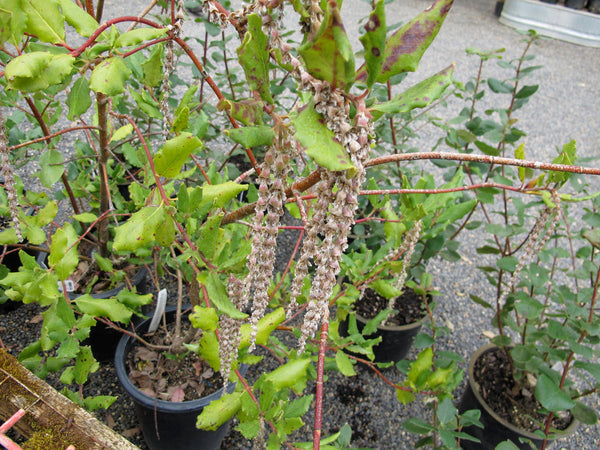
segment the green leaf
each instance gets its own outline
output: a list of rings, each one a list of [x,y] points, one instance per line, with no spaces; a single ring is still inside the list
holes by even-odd
[[[77,32],[82,36],[89,37],[99,28],[98,22],[89,14],[85,10],[78,6],[71,0],[59,0],[59,4],[62,11],[68,24],[74,27]]]
[[[430,424],[422,419],[418,418],[410,418],[401,424],[407,431],[418,434],[427,434],[436,429]]]
[[[41,2],[37,0],[25,0],[23,5],[28,17],[27,32],[37,36],[41,41],[56,44],[64,42],[65,36],[64,18],[60,11],[57,0],[48,0]]]
[[[208,183],[202,187],[202,200],[199,206],[201,206],[209,203],[218,208],[223,207],[232,199],[238,196],[242,192],[248,189],[248,186],[239,184],[232,181],[229,181],[224,183],[208,185]]]
[[[247,126],[262,124],[263,122],[263,108],[261,102],[255,100],[251,98],[234,101],[236,102],[227,99],[223,99],[218,103],[217,108],[219,111],[228,110],[232,117]]]
[[[32,52],[26,53],[10,61],[5,68],[5,76],[9,83],[9,87],[25,92],[34,92],[48,87],[49,86],[59,84],[71,73],[76,58],[69,55],[61,54],[55,55],[48,52]]]
[[[125,138],[130,135],[133,131],[133,129],[134,129],[132,124],[128,123],[115,131],[114,132],[111,137],[110,142],[117,141]]]
[[[276,390],[280,390],[286,388],[291,388],[296,387],[300,383],[305,385],[306,372],[311,363],[310,359],[295,359],[284,364],[265,376],[265,382],[271,383]]]
[[[536,399],[547,409],[553,412],[557,412],[569,410],[575,406],[575,402],[570,397],[567,393],[560,389],[559,385],[547,375],[542,374],[537,381],[535,392]]]
[[[385,0],[379,0],[371,13],[368,22],[364,25],[365,33],[359,39],[364,48],[367,77],[366,82],[368,88],[372,87],[379,75],[383,66],[386,41],[386,33]]]
[[[575,419],[587,425],[594,425],[598,422],[598,418],[595,409],[590,407],[579,401],[577,401],[574,406],[570,411]]]
[[[116,401],[118,397],[114,396],[99,395],[99,396],[86,397],[83,399],[83,403],[86,410],[90,411],[94,411],[100,409],[107,409]]]
[[[111,261],[107,258],[102,257],[97,251],[93,255],[94,259],[98,265],[101,271],[109,273],[114,272],[114,267]]]
[[[575,164],[577,159],[576,148],[576,142],[577,141],[573,140],[568,143],[564,145],[561,152],[553,161],[554,164],[558,164],[571,165]],[[570,178],[571,174],[564,172],[550,172],[547,176],[547,183],[556,183],[563,184]]]
[[[395,32],[388,40],[385,47],[384,63],[377,82],[385,83],[393,76],[401,73],[413,71],[417,69],[419,62],[425,51],[433,41],[439,31],[448,12],[454,0],[437,0],[434,4]],[[367,78],[366,68],[362,66],[357,73],[357,81],[365,82]]]
[[[230,317],[236,319],[245,319],[248,315],[238,310],[228,297],[225,285],[216,273],[212,272],[201,272],[197,277],[198,282],[206,287],[210,301],[219,311],[226,314]]]
[[[164,205],[160,206],[151,206],[145,207],[133,214],[124,224],[117,227],[115,231],[115,239],[113,245],[115,251],[133,252],[138,249],[155,242],[168,247],[173,241],[175,237],[175,227],[171,216]]]
[[[256,344],[261,345],[266,345],[271,334],[275,330],[279,324],[285,320],[285,312],[283,306],[264,316],[258,321],[257,328]],[[249,347],[250,343],[251,329],[251,324],[243,324],[241,328],[241,337],[240,348]]]
[[[258,146],[269,146],[273,143],[275,136],[273,126],[261,125],[259,126],[253,126],[222,130],[226,135],[235,142],[241,145],[245,148],[252,148]]]
[[[50,252],[48,260],[50,266],[53,267],[56,274],[60,280],[65,280],[75,269],[78,264],[79,260],[77,248],[78,240],[78,236],[70,223],[66,223],[62,228],[57,229],[52,238],[50,246]]]
[[[336,2],[328,2],[325,17],[319,29],[314,37],[299,47],[298,51],[304,62],[307,70],[313,77],[329,82],[333,88],[340,88],[348,91],[354,82],[355,76],[355,65],[353,49],[344,27]]]
[[[163,81],[163,66],[162,62],[163,48],[163,44],[153,46],[148,58],[141,65],[143,72],[142,82],[149,87],[156,87]]]
[[[69,108],[68,119],[73,120],[77,117],[82,115],[88,110],[92,103],[88,81],[83,75],[76,80],[68,94],[67,97],[66,103]]]
[[[310,394],[296,399],[288,403],[284,409],[284,418],[293,418],[302,417],[309,409],[312,403],[314,395]]]
[[[121,57],[112,57],[107,59],[95,67],[91,75],[89,85],[92,90],[102,93],[108,96],[115,96],[121,94],[126,90],[125,86],[126,82],[131,76],[131,72]]]
[[[503,82],[495,78],[489,78],[487,81],[490,88],[493,92],[498,93],[510,94],[514,91],[514,87],[511,85],[505,82]]]
[[[210,331],[216,330],[218,324],[219,318],[215,309],[198,306],[196,304],[192,313],[190,314],[189,319],[192,324],[195,328],[199,328],[203,330]]]
[[[39,177],[41,182],[44,187],[51,188],[61,177],[64,172],[63,158],[62,153],[54,149],[50,149],[39,157],[40,168]]]
[[[166,177],[174,177],[180,173],[182,167],[192,153],[202,146],[202,142],[195,136],[187,132],[185,132],[165,142],[164,146],[158,151],[154,157],[154,162],[158,175]]]
[[[3,0],[2,5],[0,8],[0,45],[9,42],[12,46],[17,47],[22,39],[27,26],[28,18],[24,10],[23,4],[24,0]]]
[[[171,130],[172,133],[179,134],[183,130],[188,127],[189,121],[189,107],[183,107],[185,108],[178,109],[178,113],[176,113],[173,120],[173,124]]]
[[[106,317],[113,321],[127,324],[130,320],[133,312],[115,298],[102,299],[94,298],[87,293],[76,298],[75,302],[80,310],[85,313],[95,317]]]
[[[75,361],[74,372],[74,378],[76,383],[81,385],[87,382],[89,374],[95,372],[99,369],[99,364],[94,358],[92,352],[91,347],[87,346],[82,346],[77,356]]]
[[[439,99],[450,84],[452,80],[452,76],[455,66],[453,63],[452,65],[425,80],[424,80],[408,89],[390,101],[373,105],[368,109],[373,112],[374,119],[380,118],[384,113],[394,114],[405,113],[417,108],[422,108],[427,106]]]
[[[527,98],[534,94],[538,90],[539,86],[540,85],[526,85],[528,86],[524,86],[516,93],[515,98],[520,99]]]
[[[295,130],[295,136],[299,143],[304,147],[307,154],[319,165],[333,171],[347,171],[348,176],[353,176],[357,173],[357,169],[351,163],[344,147],[335,139],[335,135],[332,131],[328,129],[321,115],[315,111],[313,102],[311,102],[300,109],[300,113],[292,120]]]
[[[270,93],[269,72],[269,47],[268,38],[262,31],[262,18],[256,14],[251,14],[247,16],[248,24],[248,29],[245,34],[242,44],[237,50],[239,61],[245,73],[248,84],[251,90],[258,92],[262,100],[270,104],[274,104]]]
[[[335,360],[337,367],[342,374],[346,376],[352,376],[356,375],[353,365],[353,361],[341,350],[336,352]]]
[[[449,397],[445,397],[439,404],[437,410],[437,417],[440,424],[446,424],[456,419],[458,412],[456,408],[453,404],[451,399]]]
[[[242,392],[235,392],[230,394],[225,393],[217,400],[213,401],[203,409],[197,420],[196,427],[201,429],[213,431],[233,417],[241,407],[241,400]]]
[[[114,45],[115,48],[122,47],[135,46],[145,41],[149,41],[160,37],[164,35],[168,32],[168,28],[137,28],[133,30],[127,32],[119,36]]]
[[[419,378],[424,374],[428,374],[433,364],[433,352],[431,348],[427,348],[420,352],[416,360],[411,363],[409,372],[407,374],[407,380],[411,383],[413,387],[420,385]]]
[[[198,352],[201,357],[206,360],[214,371],[220,371],[219,342],[216,336],[216,332],[204,332],[198,346]]]

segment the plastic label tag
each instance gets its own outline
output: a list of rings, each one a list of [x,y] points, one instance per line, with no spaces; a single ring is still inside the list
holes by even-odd
[[[159,324],[163,314],[165,310],[167,298],[167,289],[162,289],[158,294],[157,299],[157,303],[148,331],[151,333],[157,330]]]
[[[75,290],[75,285],[73,281],[68,279],[64,281],[64,285],[65,287],[67,292],[74,292]],[[63,282],[58,281],[60,282],[57,283],[58,287],[59,292],[63,292]]]

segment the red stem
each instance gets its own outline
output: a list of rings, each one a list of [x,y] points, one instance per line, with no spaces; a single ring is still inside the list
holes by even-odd
[[[323,386],[324,372],[325,354],[327,346],[328,336],[328,327],[329,323],[327,317],[321,327],[320,344],[317,369],[316,394],[313,439],[313,450],[319,450],[322,430],[323,398]]]

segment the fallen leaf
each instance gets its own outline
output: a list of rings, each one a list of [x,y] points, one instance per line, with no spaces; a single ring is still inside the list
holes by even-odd
[[[173,402],[183,402],[185,398],[185,394],[184,390],[180,387],[177,387],[173,392],[173,393],[170,400]]]
[[[127,438],[133,437],[134,436],[140,433],[141,431],[139,427],[135,427],[124,431],[120,434]]]
[[[43,321],[43,315],[41,314],[37,314],[30,319],[30,323],[35,324],[39,323]]]
[[[116,423],[114,419],[111,414],[106,414],[106,423],[109,428],[114,429],[116,425]]]

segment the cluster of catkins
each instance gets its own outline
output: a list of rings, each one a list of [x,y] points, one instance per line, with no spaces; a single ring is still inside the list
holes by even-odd
[[[321,324],[329,319],[329,301],[339,273],[341,257],[347,246],[347,235],[354,222],[354,216],[358,203],[358,195],[365,178],[364,163],[367,159],[371,144],[372,126],[364,104],[360,99],[355,105],[357,112],[354,118],[350,117],[351,100],[340,89],[334,88],[328,83],[314,78],[303,68],[301,62],[289,52],[290,48],[281,38],[278,30],[279,20],[273,17],[264,1],[259,1],[244,10],[260,13],[263,23],[263,30],[268,37],[270,47],[280,49],[283,61],[292,65],[294,69],[293,75],[300,81],[299,89],[313,93],[315,110],[322,115],[329,129],[334,132],[336,140],[344,147],[357,171],[350,177],[346,171],[332,171],[321,167],[319,183],[314,188],[316,199],[311,206],[311,215],[304,213],[305,235],[301,252],[292,282],[288,316],[297,308],[297,301],[311,265],[315,268],[300,337],[299,351],[303,352],[308,339],[312,338]],[[272,277],[275,259],[276,239],[286,197],[286,180],[290,167],[290,159],[296,155],[297,144],[290,124],[278,124],[275,142],[267,153],[259,175],[259,195],[252,224],[253,238],[251,251],[247,264],[249,272],[238,295],[242,298],[241,304],[245,305],[252,296],[252,314],[250,320],[252,326],[251,349],[254,348],[257,322],[264,314],[269,302],[268,290]],[[316,30],[323,15],[317,1],[309,0],[306,6],[311,13],[312,31]],[[208,0],[205,4],[211,18],[222,24],[222,17]],[[244,11],[233,13],[237,20]],[[222,332],[221,339],[228,338]]]
[[[17,194],[14,181],[15,181],[15,177],[12,165],[9,158],[8,141],[6,136],[5,121],[0,109],[0,166],[1,168],[0,173],[4,180],[4,186],[7,196],[8,204],[15,232],[20,243],[23,239],[19,217],[19,207]]]

